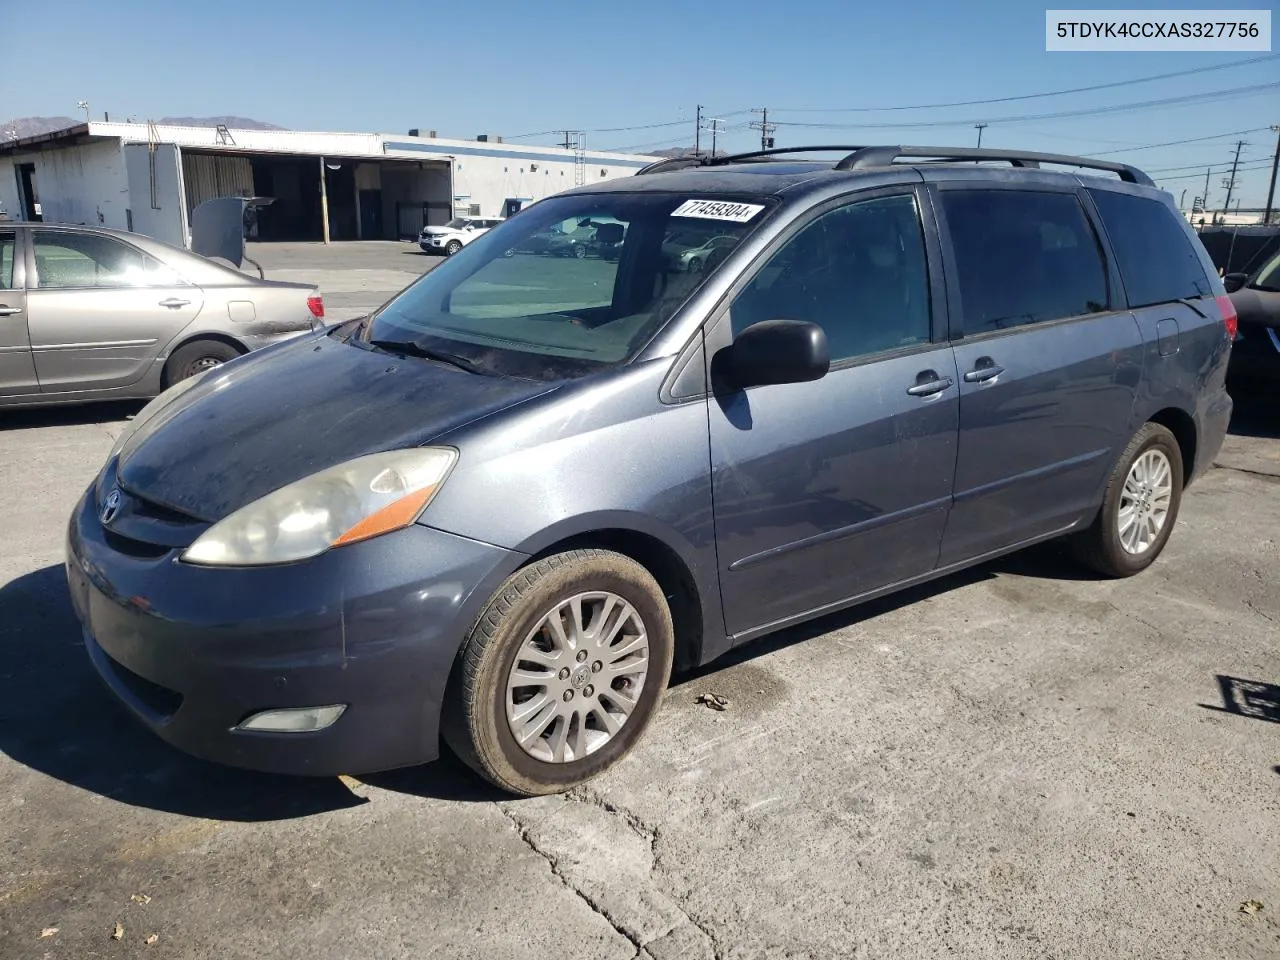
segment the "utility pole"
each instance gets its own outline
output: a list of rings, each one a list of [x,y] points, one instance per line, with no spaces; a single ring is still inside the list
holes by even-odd
[[[1232,194],[1236,181],[1236,174],[1240,156],[1243,146],[1247,145],[1246,141],[1240,140],[1237,143],[1230,176],[1227,182],[1227,195],[1224,207],[1224,215],[1230,212],[1229,208]]]
[[[717,118],[709,118],[705,121],[710,127],[712,138],[711,155],[714,159],[716,155],[717,147],[716,148],[718,130],[722,128],[724,123],[723,119]]]
[[[772,149],[774,145],[774,139],[772,135],[777,126],[768,122],[768,108],[754,108],[752,112],[761,114],[761,121],[751,121],[750,128],[761,130],[761,150],[765,150]]]
[[[981,149],[983,131],[988,125],[988,123],[982,122],[974,125],[978,132],[977,141],[977,147]]]
[[[1182,191],[1179,201],[1178,207],[1180,212],[1184,212],[1185,208],[1185,197],[1187,190],[1185,187]]]
[[[325,162],[324,157],[319,157],[319,187],[322,222],[322,238],[325,245],[330,244],[330,231]]]
[[[1277,175],[1277,169],[1280,164],[1280,125],[1272,125],[1269,129],[1277,134],[1277,143],[1274,155],[1267,200],[1263,221],[1263,225],[1269,225],[1273,206]]]
[[[702,105],[698,104],[696,110],[695,143],[694,153],[695,157],[700,155],[700,134],[702,127]]]
[[[1207,212],[1209,208],[1208,200],[1210,195],[1208,194],[1210,181],[1211,168],[1206,168],[1206,174],[1204,192],[1202,199],[1202,211]]]

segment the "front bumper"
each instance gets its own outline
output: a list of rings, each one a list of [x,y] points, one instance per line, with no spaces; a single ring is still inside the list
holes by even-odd
[[[92,487],[77,506],[68,528],[66,568],[74,609],[83,627],[87,653],[106,684],[142,723],[183,752],[230,765],[279,773],[322,775],[369,772],[426,762],[438,756],[438,728],[445,687],[456,653],[485,599],[522,558],[518,554],[419,525],[292,564],[248,569],[199,567],[179,562],[180,549],[142,543],[102,527]],[[264,709],[348,704],[332,727],[309,733],[244,732],[233,729],[248,716]]]

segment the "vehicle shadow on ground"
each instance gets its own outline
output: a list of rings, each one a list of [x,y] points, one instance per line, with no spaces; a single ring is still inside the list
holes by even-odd
[[[301,817],[364,803],[338,779],[280,777],[235,770],[190,758],[165,744],[138,724],[108,693],[89,663],[71,607],[62,566],[50,566],[0,586],[0,752],[32,769],[72,785],[135,806],[205,818],[236,821],[266,821]]]
[[[1268,396],[1255,392],[1232,390],[1231,394],[1234,405],[1228,431],[1232,435],[1246,437],[1270,439],[1280,438],[1280,406],[1274,395]]]
[[[188,757],[147,732],[104,688],[85,654],[61,566],[48,566],[0,587],[0,750],[15,761],[63,782],[131,805],[209,819],[254,822],[306,817],[367,802],[338,779],[278,776],[238,770]],[[744,644],[709,665],[673,677],[672,688],[681,686],[789,646],[875,617],[934,595],[1002,575],[1079,579],[1093,576],[1073,564],[1055,544],[1047,544]],[[481,780],[443,746],[440,761],[422,766],[358,777],[370,786],[424,798],[464,802],[485,802],[509,798]]]
[[[136,415],[148,401],[139,399],[31,408],[19,407],[0,411],[0,431],[37,428],[109,423],[127,420]]]
[[[1217,674],[1216,679],[1224,704],[1200,704],[1201,708],[1280,724],[1280,685]]]

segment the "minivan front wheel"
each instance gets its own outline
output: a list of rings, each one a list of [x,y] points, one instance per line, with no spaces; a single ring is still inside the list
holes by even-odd
[[[645,568],[628,557],[609,551],[588,548],[551,555],[513,574],[492,597],[464,645],[450,688],[442,730],[447,743],[468,765],[500,788],[524,796],[562,792],[599,774],[621,759],[640,737],[658,707],[670,676],[674,646],[671,615],[659,585]]]
[[[1173,434],[1161,424],[1146,423],[1132,439],[1119,459],[1109,479],[1101,509],[1093,524],[1076,538],[1077,553],[1085,563],[1104,574],[1115,577],[1131,576],[1147,568],[1163,550],[1175,524],[1180,504],[1184,476],[1181,450]]]

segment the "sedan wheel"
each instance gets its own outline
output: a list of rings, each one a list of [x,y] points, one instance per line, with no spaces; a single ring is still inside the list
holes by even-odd
[[[196,340],[182,346],[173,352],[164,368],[164,385],[168,386],[218,366],[241,355],[241,351],[224,342],[212,340]]]

